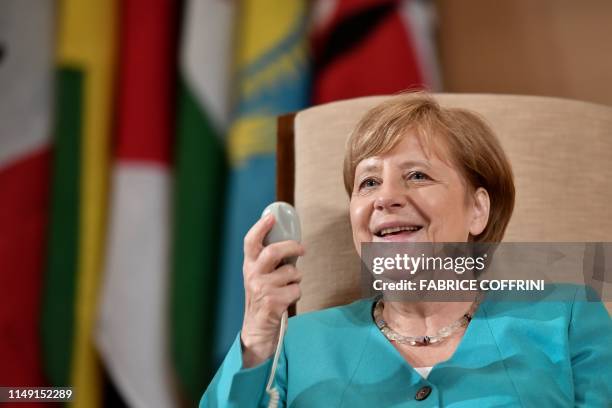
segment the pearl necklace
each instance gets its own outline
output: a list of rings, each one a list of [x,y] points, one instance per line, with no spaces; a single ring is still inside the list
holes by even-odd
[[[472,304],[469,310],[460,318],[449,325],[442,328],[433,336],[405,336],[401,335],[388,326],[382,315],[384,304],[382,298],[377,301],[374,310],[373,314],[376,325],[387,339],[402,344],[406,344],[412,346],[427,346],[433,344],[439,343],[443,341],[461,328],[467,327],[472,319],[474,313],[480,302],[480,295]]]

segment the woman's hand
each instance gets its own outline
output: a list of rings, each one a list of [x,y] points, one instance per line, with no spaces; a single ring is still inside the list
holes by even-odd
[[[245,288],[245,311],[241,334],[241,339],[243,350],[243,368],[249,368],[258,365],[272,356],[274,352],[278,338],[282,313],[287,310],[289,306],[297,301],[301,295],[299,284],[303,276],[292,264],[280,265],[283,259],[304,255],[304,247],[296,241],[285,241],[263,246],[263,239],[275,223],[274,215],[270,214],[258,221],[247,233],[244,240],[244,259],[243,272]]]

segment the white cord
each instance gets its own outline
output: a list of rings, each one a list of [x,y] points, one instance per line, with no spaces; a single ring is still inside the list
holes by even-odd
[[[276,349],[274,356],[270,374],[266,388],[266,391],[269,396],[269,401],[268,408],[277,408],[280,400],[280,396],[278,390],[272,387],[277,367],[277,365],[281,350],[287,323],[288,315],[286,310],[281,317],[281,322],[278,341]]]

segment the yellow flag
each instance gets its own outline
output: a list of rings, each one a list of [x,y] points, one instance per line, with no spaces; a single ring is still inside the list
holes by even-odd
[[[109,146],[111,128],[113,82],[116,52],[117,6],[114,0],[103,1],[85,0],[63,0],[60,7],[59,22],[59,41],[58,58],[60,67],[78,70],[83,73],[80,166],[80,197],[79,234],[75,303],[75,320],[70,384],[75,388],[75,407],[93,408],[101,406],[101,374],[98,357],[93,344],[93,326],[95,321],[105,232]]]

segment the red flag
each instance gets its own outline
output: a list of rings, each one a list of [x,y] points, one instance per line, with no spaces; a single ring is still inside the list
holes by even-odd
[[[312,41],[315,55],[315,81],[312,98],[314,104],[369,95],[389,94],[408,89],[424,88],[426,84],[410,26],[410,19],[405,16],[409,12],[406,2],[395,0],[338,0],[330,7],[331,2],[322,0],[316,6],[326,8],[327,12],[315,12],[316,26]]]
[[[0,34],[2,40],[0,85],[3,101],[0,105],[0,220],[0,352],[0,386],[44,386],[39,329],[47,218],[50,164],[49,155],[50,140],[51,94],[53,75],[53,1],[13,0],[0,2],[0,14],[3,18]],[[24,407],[45,405],[21,403],[13,405]]]

